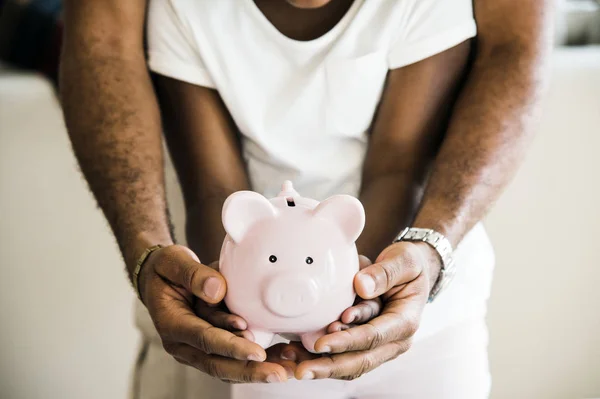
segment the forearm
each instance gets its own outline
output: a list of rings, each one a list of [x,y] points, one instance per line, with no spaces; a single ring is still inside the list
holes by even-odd
[[[419,227],[432,228],[445,234],[453,244],[457,245],[469,230],[482,219],[514,175],[522,160],[526,149],[533,136],[532,122],[536,113],[545,75],[544,69],[546,51],[533,47],[525,48],[509,45],[479,54],[454,110],[447,134],[436,158],[421,205],[413,224]]]
[[[360,199],[365,207],[367,223],[357,244],[360,251],[374,260],[383,249],[388,246],[400,230],[412,222],[422,197],[427,175],[446,130],[452,109],[468,68],[468,60],[471,47],[470,41],[466,41],[455,47],[413,65],[390,71],[377,118],[374,123],[363,172]]]
[[[214,90],[158,75],[156,81],[156,86],[165,128],[165,134],[170,152],[182,187],[186,209],[186,234],[190,248],[194,250],[203,262],[208,263],[217,260],[225,234],[221,220],[221,210],[224,202],[229,195],[236,191],[249,189],[250,185],[243,161],[236,127],[218,93]]]
[[[357,242],[357,246],[359,253],[374,261],[383,249],[388,246],[401,229],[412,221],[422,194],[422,187],[412,175],[391,174],[389,175],[382,175],[370,180],[364,184],[359,198],[364,207],[367,220],[365,227]]]
[[[192,208],[188,208],[186,216],[186,235],[189,247],[196,252],[202,261],[208,264],[219,259],[220,250],[226,233],[221,220],[221,214],[223,205],[228,195],[239,190],[228,190],[218,194],[205,198],[196,203]],[[248,188],[246,187],[240,187],[240,190]]]
[[[145,248],[158,243],[167,244],[172,242],[166,210],[164,186],[160,120],[158,109],[141,48],[138,54],[126,54],[117,50],[111,52],[72,37],[66,40],[61,65],[61,97],[65,119],[75,154],[92,191],[113,230],[127,265],[130,269]]]

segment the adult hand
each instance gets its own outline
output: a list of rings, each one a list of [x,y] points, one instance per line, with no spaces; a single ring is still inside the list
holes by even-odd
[[[265,362],[266,352],[258,345],[225,329],[219,328],[194,314],[194,304],[196,297],[208,304],[218,304],[224,297],[226,290],[226,284],[222,275],[212,268],[201,264],[196,255],[188,248],[176,244],[155,251],[150,255],[139,276],[139,284],[142,300],[147,308],[163,343],[164,349],[179,362],[196,368],[219,379],[231,382],[278,382],[287,380],[286,371],[281,365]],[[236,317],[224,319],[228,317],[213,311],[210,315],[211,320],[217,324],[224,325],[217,322],[239,323],[241,319]]]
[[[247,322],[241,317],[230,312],[227,308],[223,301],[216,304],[204,301],[200,298],[196,298],[194,309],[197,316],[208,322],[215,327],[229,331],[236,335],[247,339],[253,342],[255,340],[253,335],[247,328]],[[218,272],[219,261],[215,261],[207,266]]]
[[[295,369],[295,377],[299,379],[317,379],[328,378],[352,380],[407,351],[410,347],[412,337],[417,330],[422,312],[428,298],[431,288],[437,279],[441,265],[437,252],[426,243],[400,242],[387,247],[376,259],[376,263],[361,270],[355,277],[355,288],[359,296],[364,299],[371,299],[380,296],[383,301],[383,309],[380,315],[364,324],[331,333],[319,339],[315,344],[315,349],[324,355],[319,357],[309,356],[295,345],[279,349],[283,357],[289,357],[289,352],[293,350],[295,359],[302,360]]]

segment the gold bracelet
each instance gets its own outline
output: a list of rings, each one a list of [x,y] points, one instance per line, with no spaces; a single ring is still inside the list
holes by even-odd
[[[161,245],[156,245],[151,247],[147,248],[137,261],[136,266],[134,270],[132,280],[134,288],[140,301],[142,301],[141,293],[139,289],[139,275],[141,271],[142,267],[149,256],[155,251],[164,247]]]

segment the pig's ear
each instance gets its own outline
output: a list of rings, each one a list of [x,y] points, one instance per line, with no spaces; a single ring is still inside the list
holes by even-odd
[[[271,218],[276,216],[276,210],[266,198],[256,192],[248,191],[241,191],[233,194],[228,197],[223,206],[222,213],[222,220],[225,230],[233,240],[234,242],[239,243],[249,229],[257,222],[266,218]]]
[[[349,195],[337,195],[329,198],[319,204],[314,210],[314,216],[317,217],[328,219],[340,227],[345,236],[349,242],[354,242],[360,235],[364,227],[365,221],[365,214],[363,206],[359,200]]]

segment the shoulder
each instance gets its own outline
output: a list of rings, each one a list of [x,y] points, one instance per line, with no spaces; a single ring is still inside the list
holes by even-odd
[[[363,2],[359,16],[362,18],[369,19],[373,22],[393,22],[400,26],[410,27],[424,20],[436,19],[441,23],[448,19],[453,19],[458,16],[466,18],[473,18],[473,0],[388,0],[372,1],[362,0]]]
[[[380,2],[365,1],[365,15],[371,19],[368,23],[386,31],[386,39],[388,54],[388,63],[391,70],[425,59],[461,43],[475,36],[477,31],[473,10],[472,0],[384,0]]]

